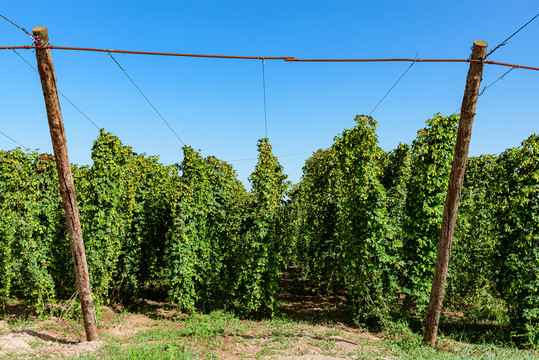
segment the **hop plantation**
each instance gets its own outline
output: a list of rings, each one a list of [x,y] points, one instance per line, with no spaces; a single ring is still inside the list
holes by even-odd
[[[94,298],[100,304],[127,302],[163,294],[179,309],[190,312],[226,309],[246,316],[259,315],[271,316],[277,309],[279,275],[288,267],[298,267],[304,277],[328,294],[337,293],[349,298],[357,325],[383,327],[395,321],[423,318],[427,307],[459,117],[436,115],[427,121],[411,145],[402,144],[388,153],[378,146],[375,121],[370,116],[357,116],[355,126],[335,137],[332,147],[315,152],[304,164],[302,180],[293,186],[288,182],[267,138],[258,141],[258,161],[250,178],[250,192],[240,183],[231,165],[214,157],[203,157],[191,147],[184,147],[182,164],[163,166],[157,158],[135,153],[112,134],[101,130],[92,149],[92,166],[72,166]],[[539,136],[533,134],[517,148],[510,148],[498,156],[486,155],[469,158],[456,228],[444,307],[462,311],[472,320],[510,324],[514,341],[522,345],[539,346]],[[55,157],[35,152],[24,152],[18,148],[0,153],[0,301],[18,298],[33,304],[41,312],[50,304],[74,296],[76,285],[64,215],[56,177]]]

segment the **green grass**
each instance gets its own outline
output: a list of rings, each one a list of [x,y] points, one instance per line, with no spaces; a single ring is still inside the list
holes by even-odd
[[[220,311],[216,311],[208,315],[194,314],[187,319],[182,321],[182,327],[174,327],[174,322],[166,320],[160,321],[158,326],[154,329],[147,330],[134,335],[133,340],[141,342],[146,341],[152,341],[175,340],[183,338],[211,338],[225,335],[227,329],[235,329],[239,323],[239,319],[228,313]]]
[[[230,330],[242,331],[239,319],[228,313],[219,310],[208,315],[194,314],[187,319],[178,321],[162,320],[158,321],[156,325],[150,329],[142,331],[133,335],[126,340],[111,339],[105,339],[106,343],[96,354],[72,358],[89,360],[98,359],[127,359],[131,360],[178,359],[219,359],[210,349],[218,348],[224,335],[230,334]],[[192,342],[209,349],[201,356],[193,347]]]
[[[218,359],[222,356],[234,356],[260,359],[265,357],[288,356],[298,356],[313,353],[351,359],[509,359],[525,360],[539,359],[539,352],[532,350],[518,350],[508,339],[505,328],[473,326],[459,323],[452,327],[447,327],[440,333],[438,350],[422,344],[421,334],[413,331],[405,324],[395,324],[390,328],[376,335],[380,340],[368,338],[355,329],[338,324],[315,325],[309,322],[292,320],[284,316],[261,321],[241,320],[231,313],[219,311],[208,314],[194,314],[184,319],[171,319],[147,320],[142,330],[134,333],[126,332],[122,336],[104,331],[101,337],[103,345],[95,352],[78,356],[39,355],[41,346],[47,346],[47,342],[37,338],[30,340],[29,344],[34,352],[26,358],[39,359],[83,359],[87,360],[108,359],[114,360],[125,359],[139,360],[170,359]],[[108,330],[120,326],[129,329],[129,319],[141,315],[122,313],[108,319]],[[29,319],[11,321],[9,326],[14,332],[33,327],[36,321]],[[69,327],[56,326],[55,323],[47,325],[57,332],[64,331],[67,337],[81,324],[72,325],[68,320]],[[20,354],[11,354],[0,359],[21,359]],[[242,353],[246,348],[248,353]]]
[[[184,345],[178,344],[146,344],[138,343],[125,348],[115,345],[110,345],[106,346],[101,350],[101,354],[97,354],[74,357],[71,359],[79,359],[92,360],[97,359],[120,360],[182,360],[199,359],[195,352]]]
[[[387,355],[399,359],[427,359],[442,360],[449,359],[453,360],[462,359],[480,359],[484,360],[491,359],[520,359],[524,360],[539,359],[539,353],[533,350],[519,350],[510,343],[500,341],[494,345],[495,339],[485,339],[485,342],[481,344],[473,344],[461,341],[452,336],[439,335],[438,340],[439,345],[437,349],[432,348],[423,344],[421,335],[413,332],[408,328],[401,326],[385,332],[383,335],[384,340],[382,345]],[[461,337],[466,338],[470,334],[462,333]],[[494,334],[484,333],[485,336],[490,336]],[[473,335],[474,338],[478,335]]]
[[[459,347],[458,351],[439,350],[423,345],[415,343],[411,345],[402,346],[402,344],[389,343],[384,345],[388,355],[396,357],[398,359],[427,359],[442,360],[449,359],[453,360],[460,359],[520,359],[525,360],[538,359],[539,354],[528,351],[520,351],[517,349],[510,349],[502,348],[490,345],[476,345]]]
[[[323,327],[282,318],[273,319],[260,322],[252,321],[241,321],[233,315],[219,310],[208,315],[194,315],[183,321],[180,327],[175,321],[162,320],[154,327],[136,334],[129,338],[128,346],[112,339],[96,354],[81,359],[139,359],[143,360],[164,359],[218,359],[217,350],[223,350],[223,340],[228,336],[236,335],[238,344],[257,346],[259,350],[253,358],[281,355],[301,355],[309,352],[305,350],[298,350],[293,354],[295,341],[304,341],[306,349],[317,349],[317,353],[357,359],[435,359],[520,359],[524,360],[539,359],[539,353],[529,350],[519,350],[507,343],[494,344],[490,341],[483,344],[472,344],[460,341],[452,336],[440,336],[441,347],[436,349],[423,345],[421,335],[413,332],[404,325],[397,326],[381,334],[382,340],[374,342],[363,339],[351,339],[359,345],[356,349],[346,352],[338,352],[333,336],[342,336],[350,338],[351,334],[339,329]],[[462,337],[468,336],[463,332]]]

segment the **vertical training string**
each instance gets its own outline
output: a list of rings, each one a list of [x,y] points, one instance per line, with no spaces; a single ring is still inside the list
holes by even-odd
[[[264,108],[264,113],[265,131],[265,137],[268,138],[267,129],[267,114],[266,95],[265,75],[265,60],[263,57],[262,62],[262,66],[263,84],[263,88]]]

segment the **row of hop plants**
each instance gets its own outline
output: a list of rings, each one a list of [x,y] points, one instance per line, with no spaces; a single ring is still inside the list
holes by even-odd
[[[191,147],[184,147],[184,160],[176,166],[162,166],[157,158],[135,153],[111,134],[101,131],[92,148],[93,165],[73,168],[93,292],[97,302],[130,301],[157,291],[166,293],[169,300],[182,310],[228,308],[246,314],[262,311],[274,313],[278,293],[277,278],[287,258],[301,269],[304,275],[329,292],[344,292],[353,305],[358,323],[383,325],[396,319],[423,316],[427,305],[459,116],[433,116],[411,145],[401,144],[394,150],[386,153],[378,145],[375,120],[367,116],[356,116],[357,125],[337,136],[331,148],[317,151],[306,162],[302,179],[287,195],[288,183],[267,139],[258,141],[258,162],[250,179],[252,189],[247,192],[230,165],[213,157],[203,157]],[[539,342],[539,137],[533,135],[516,148],[509,149],[497,156],[486,155],[469,159],[455,235],[445,306],[461,309],[476,321],[508,319],[516,340],[526,345]],[[0,296],[4,300],[14,296],[34,302],[40,310],[48,303],[72,297],[76,288],[64,216],[57,184],[54,159],[51,155],[23,152],[19,149],[0,152]]]
[[[323,291],[344,293],[352,302],[356,321],[361,324],[382,326],[391,321],[423,317],[427,309],[458,124],[458,115],[447,117],[437,114],[420,130],[411,145],[402,144],[388,153],[379,148],[376,132],[376,122],[369,116],[356,116],[356,126],[335,137],[333,145],[328,149],[318,151],[306,161],[301,180],[292,190],[286,205],[287,233],[292,242],[294,261],[306,277],[321,287]],[[539,137],[533,134],[517,148],[511,148],[497,156],[486,155],[469,158],[460,203],[444,307],[463,311],[473,320],[510,322],[513,339],[520,344],[539,344]]]
[[[159,163],[158,158],[135,153],[130,146],[124,146],[116,136],[102,130],[92,146],[92,166],[72,166],[91,282],[94,298],[97,303],[128,302],[165,291],[168,299],[179,309],[189,311],[198,309],[228,308],[247,314],[263,311],[274,312],[277,295],[277,278],[283,263],[282,251],[285,241],[278,230],[281,219],[280,210],[288,183],[267,139],[258,141],[258,163],[250,178],[252,189],[247,192],[230,164],[212,157],[204,157],[190,147],[183,147],[184,158],[180,165],[166,166]],[[0,152],[0,300],[5,301],[14,297],[27,300],[43,311],[47,304],[72,297],[76,290],[75,278],[64,214],[58,187],[54,156],[34,152],[24,152],[18,149]]]

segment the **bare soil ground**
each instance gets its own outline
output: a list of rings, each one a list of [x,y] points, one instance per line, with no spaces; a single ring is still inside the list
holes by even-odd
[[[138,307],[142,311],[133,313],[103,307],[98,314],[101,342],[84,342],[84,332],[79,320],[53,317],[47,320],[39,320],[29,307],[19,304],[4,309],[3,319],[0,323],[0,358],[27,359],[46,358],[51,359],[75,357],[87,354],[101,355],[104,344],[114,342],[123,348],[133,346],[137,334],[144,334],[156,329],[163,329],[169,333],[180,334],[181,343],[193,349],[204,358],[206,353],[224,359],[240,359],[249,358],[286,360],[291,359],[312,359],[323,360],[356,358],[358,353],[369,354],[379,353],[379,337],[351,326],[345,297],[324,297],[293,274],[294,278],[282,277],[281,282],[280,310],[283,321],[267,320],[235,320],[229,324],[224,322],[215,334],[201,338],[192,327],[189,316],[175,312],[164,303],[141,299]],[[162,343],[171,339],[152,341]]]
[[[51,318],[50,320],[42,321],[35,321],[29,320],[34,323],[28,326],[26,321],[20,325],[14,325],[8,326],[5,321],[0,322],[0,356],[11,357],[19,359],[42,357],[62,357],[75,356],[93,352],[101,346],[102,342],[88,342],[82,341],[84,334],[79,327],[75,327],[64,320],[56,318]]]
[[[223,329],[222,333],[202,340],[197,336],[183,336],[182,342],[202,355],[211,353],[223,359],[241,359],[248,358],[271,359],[348,359],[359,349],[369,352],[376,352],[378,348],[376,344],[380,339],[375,335],[339,324],[314,325],[291,322],[279,324],[269,321],[237,320],[237,322]],[[118,314],[107,308],[100,317],[100,335],[103,340],[98,342],[85,342],[83,328],[72,320],[54,318],[44,321],[35,321],[29,320],[17,325],[0,322],[0,357],[21,359],[74,357],[83,354],[98,353],[103,344],[107,341],[119,342],[123,348],[133,345],[132,339],[134,335],[162,327],[171,332],[187,329],[189,318],[179,319],[173,314],[169,314],[171,321],[165,315],[161,320],[145,314]],[[301,312],[303,316],[307,310],[303,307]]]

